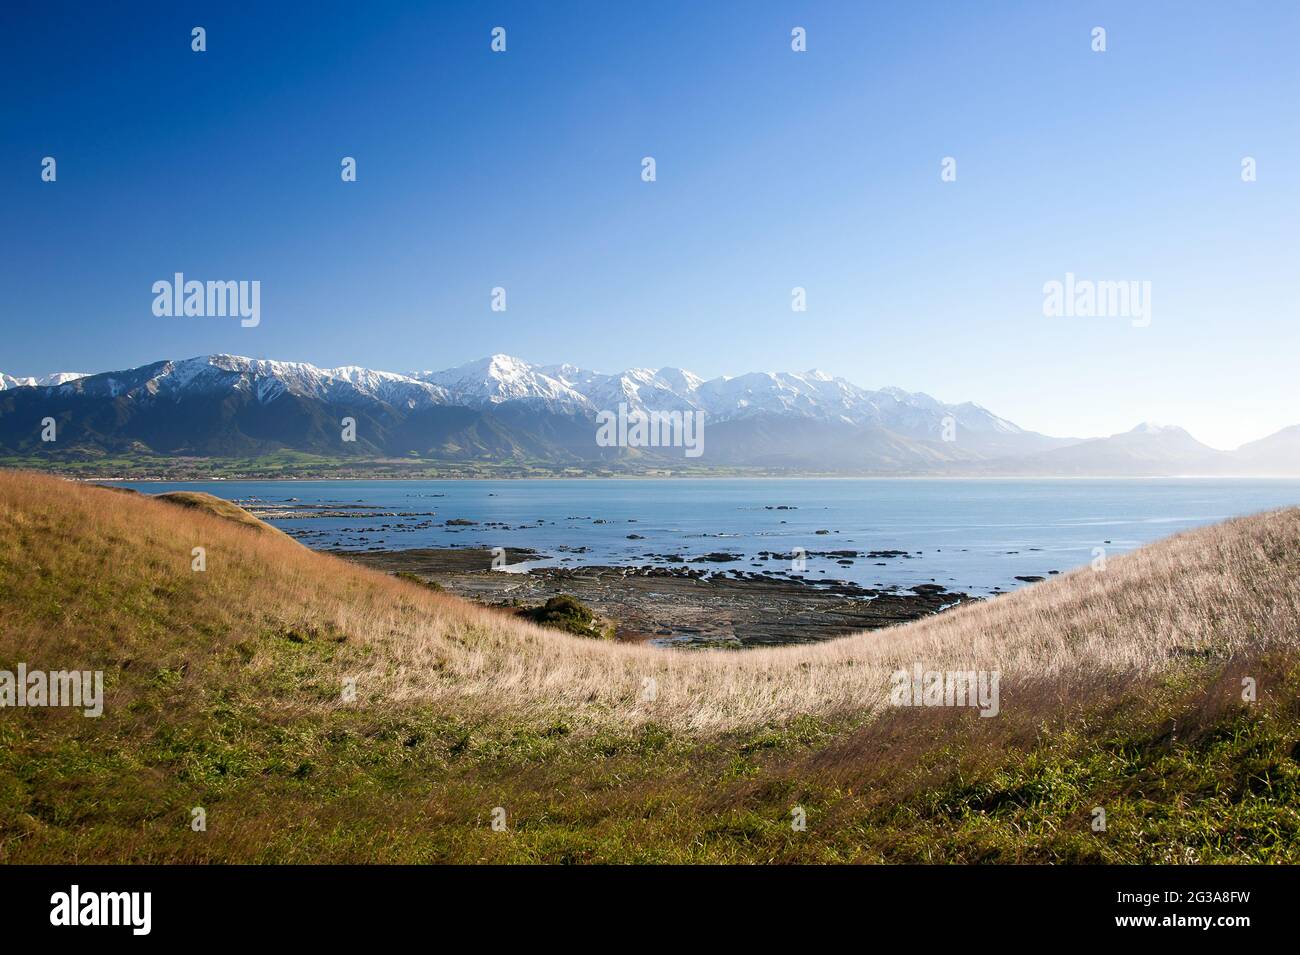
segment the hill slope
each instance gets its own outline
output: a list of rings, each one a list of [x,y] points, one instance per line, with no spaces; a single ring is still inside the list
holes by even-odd
[[[1300,424],[1282,430],[1262,439],[1244,445],[1238,449],[1235,456],[1243,471],[1251,473],[1286,475],[1300,473]]]
[[[278,534],[282,532],[254,516],[239,506],[210,494],[202,492],[177,491],[153,495],[156,499],[216,516],[249,527]]]
[[[1028,463],[1055,474],[1104,476],[1115,475],[1204,474],[1231,473],[1236,458],[1233,453],[1215,450],[1197,441],[1182,428],[1143,423],[1129,431],[1107,437],[1093,439],[1042,453]]]
[[[0,861],[171,861],[880,861],[1158,861],[1300,859],[1297,636],[1300,632],[1300,511],[1277,512],[1198,531],[1112,561],[1104,572],[1083,571],[914,625],[817,645],[744,652],[690,653],[591,641],[548,630],[332,558],[202,511],[29,474],[0,471],[0,668],[104,670],[106,694],[102,718],[61,709],[0,709]],[[965,709],[888,707],[890,673],[920,662],[927,670],[1000,670],[1001,712],[992,720]],[[1109,831],[1091,831],[1091,810],[1106,807]],[[207,572],[191,571],[192,547],[207,548]],[[1242,702],[1241,679],[1255,679],[1259,701]],[[206,809],[207,832],[190,830],[192,808]],[[808,812],[807,832],[790,829],[795,805]],[[505,808],[507,832],[490,829],[494,808]]]

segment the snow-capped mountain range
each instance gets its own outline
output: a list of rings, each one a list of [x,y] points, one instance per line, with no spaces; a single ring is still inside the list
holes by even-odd
[[[80,387],[87,392],[114,396],[142,385],[153,395],[172,395],[230,388],[247,391],[265,404],[284,392],[327,400],[354,393],[410,408],[432,403],[480,408],[518,401],[562,413],[591,414],[623,404],[637,411],[702,410],[716,422],[760,412],[796,415],[899,428],[904,432],[927,429],[948,414],[956,418],[959,427],[1004,434],[1025,434],[1024,430],[971,402],[949,406],[923,393],[888,388],[872,391],[815,370],[802,373],[754,373],[708,380],[683,369],[634,369],[610,375],[569,365],[533,365],[512,356],[496,355],[446,370],[401,374],[353,366],[325,369],[307,363],[254,359],[216,354],[105,374],[62,373],[36,378],[1,377],[5,387],[50,387],[91,378]]]
[[[699,464],[801,471],[885,473],[1231,473],[1244,459],[1203,446],[1180,428],[1143,424],[1121,435],[1084,441],[1032,433],[974,403],[947,404],[923,393],[889,387],[871,390],[819,371],[755,373],[706,379],[680,368],[635,369],[609,374],[569,365],[538,365],[500,354],[449,369],[401,374],[352,366],[334,368],[221,354],[154,363],[122,371],[23,378],[0,375],[0,450],[22,453],[48,451],[33,438],[32,421],[51,415],[61,420],[60,450],[76,448],[198,455],[251,454],[282,448],[336,454],[488,461],[531,461],[567,465],[635,459],[654,466],[671,454],[594,447],[592,424],[599,412],[701,412],[708,426],[708,454]],[[1300,473],[1300,429],[1289,429],[1256,443],[1249,454],[1252,472]],[[344,414],[358,419],[358,441],[340,447],[337,423]]]
[[[81,395],[114,398],[127,395],[150,400],[227,391],[242,393],[265,405],[286,394],[329,402],[366,398],[407,410],[439,405],[486,409],[512,403],[550,413],[591,417],[624,404],[629,411],[703,411],[711,424],[766,414],[883,428],[911,438],[941,440],[946,421],[982,444],[1028,438],[1031,444],[1053,444],[1052,438],[1034,443],[1032,434],[972,403],[948,405],[927,395],[894,388],[869,390],[816,370],[800,373],[752,373],[706,380],[689,371],[674,368],[629,370],[609,375],[569,365],[535,365],[507,355],[495,355],[446,370],[401,374],[358,367],[322,368],[306,363],[265,360],[223,354],[156,363],[131,370],[91,375],[62,373],[39,379],[3,377],[5,387],[69,387]]]
[[[478,408],[510,401],[533,402],[555,412],[591,414],[625,404],[630,411],[703,411],[710,421],[721,422],[759,413],[796,416],[891,428],[905,434],[940,438],[943,418],[952,415],[958,428],[1008,435],[1026,434],[1022,429],[974,404],[947,405],[925,394],[890,388],[872,391],[816,370],[799,373],[773,372],[726,376],[706,380],[689,371],[675,368],[649,369],[637,368],[609,375],[566,364],[537,366],[506,355],[496,355],[444,371],[414,373],[410,378],[440,387],[450,402]]]

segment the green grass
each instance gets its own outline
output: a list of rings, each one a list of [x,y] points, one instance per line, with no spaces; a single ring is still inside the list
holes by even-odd
[[[276,655],[285,684],[256,688],[188,686],[184,670],[162,669],[132,677],[142,683],[130,713],[97,721],[70,714],[32,711],[0,723],[0,858],[14,862],[95,861],[680,862],[1300,862],[1300,774],[1294,669],[1273,677],[1272,704],[1229,705],[1205,720],[1202,690],[1169,685],[1141,711],[1093,712],[1085,708],[1043,722],[1031,743],[990,754],[979,746],[979,717],[959,713],[936,724],[933,745],[908,767],[878,767],[844,757],[855,735],[871,729],[805,719],[700,743],[651,724],[629,734],[579,732],[562,721],[542,728],[514,725],[507,719],[473,722],[417,709],[347,709],[291,718],[267,704],[279,694],[300,692],[298,663],[332,652],[328,638],[297,642],[278,632],[255,636],[253,653]],[[190,810],[206,808],[208,831],[190,831]],[[507,831],[494,831],[489,823],[496,806],[506,809]],[[1106,808],[1107,831],[1091,830],[1094,806]],[[805,832],[790,825],[795,805],[807,812]],[[1191,726],[1185,739],[1169,728]]]

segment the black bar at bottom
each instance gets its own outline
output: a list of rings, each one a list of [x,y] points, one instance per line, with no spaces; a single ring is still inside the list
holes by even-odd
[[[592,868],[284,867],[50,867],[0,867],[0,905],[6,942],[33,935],[117,938],[129,944],[158,940],[338,942],[409,938],[412,932],[475,928],[492,936],[515,929],[541,942],[549,937],[575,941],[608,927],[610,944],[677,925],[697,942],[701,934],[731,939],[787,924],[793,929],[850,928],[862,938],[880,938],[891,929],[974,938],[969,932],[1007,933],[1044,928],[1059,936],[1192,935],[1226,941],[1259,928],[1276,931],[1294,924],[1297,870],[1285,867],[932,867],[813,868],[809,867]],[[72,924],[115,920],[117,925]]]

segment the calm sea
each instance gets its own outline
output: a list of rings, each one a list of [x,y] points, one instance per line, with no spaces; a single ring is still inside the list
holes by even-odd
[[[901,479],[436,481],[146,482],[129,484],[141,491],[200,490],[248,505],[290,505],[299,514],[320,513],[307,505],[354,510],[354,515],[269,520],[314,548],[522,547],[542,553],[538,565],[663,564],[667,555],[695,556],[720,551],[743,555],[743,561],[711,565],[717,569],[788,570],[795,547],[808,551],[805,575],[813,580],[842,579],[868,586],[909,586],[933,581],[974,595],[1016,588],[1016,576],[1042,576],[1088,564],[1101,547],[1109,558],[1163,537],[1230,517],[1300,503],[1300,479],[1149,479],[1127,480],[1052,479],[926,480]],[[867,551],[907,551],[908,557],[865,557]],[[814,551],[859,551],[859,557],[815,556]],[[759,560],[763,551],[781,554],[781,559]],[[410,516],[371,516],[376,511],[405,513]],[[455,519],[477,523],[447,526]]]

